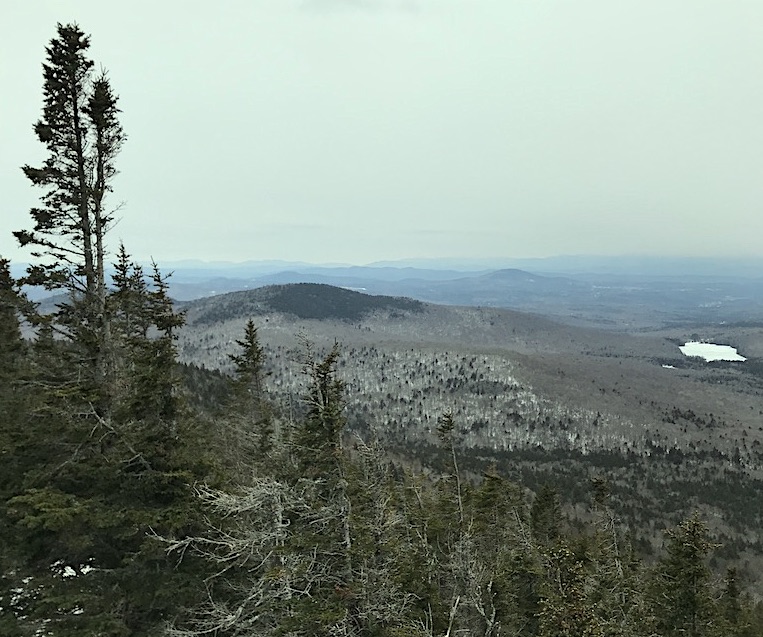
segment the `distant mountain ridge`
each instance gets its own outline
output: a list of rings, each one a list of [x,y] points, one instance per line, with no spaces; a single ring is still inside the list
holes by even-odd
[[[255,316],[273,312],[289,315],[299,319],[357,321],[374,312],[379,311],[416,313],[422,311],[424,303],[406,298],[368,295],[355,291],[323,284],[311,283],[293,283],[295,284],[269,286],[247,291],[229,293],[207,300],[195,301],[196,314],[192,319],[193,325],[203,325],[243,317]]]
[[[381,263],[368,266],[340,265],[318,265],[294,262],[201,263],[186,262],[163,264],[162,271],[169,275],[170,296],[181,302],[265,286],[301,283],[324,284],[377,295],[405,297],[438,304],[505,308],[542,314],[567,323],[626,330],[672,324],[684,321],[716,323],[763,322],[763,261],[752,259],[721,259],[556,257],[547,259],[457,261],[441,260]],[[35,301],[50,295],[48,291],[31,290],[30,295]]]

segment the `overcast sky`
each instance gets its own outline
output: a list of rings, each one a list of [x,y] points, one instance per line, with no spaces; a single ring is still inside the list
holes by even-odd
[[[567,254],[763,255],[763,3],[758,0],[306,0],[150,1],[32,0],[0,3],[0,255],[27,261],[28,253],[18,250],[10,231],[31,226],[28,211],[41,193],[29,185],[18,167],[42,162],[44,150],[31,131],[41,112],[44,49],[59,22],[77,22],[92,38],[91,57],[108,71],[123,112],[122,122],[129,138],[120,157],[112,204],[124,203],[119,224],[109,235],[112,247],[121,239],[137,258],[226,260],[273,259],[358,263],[413,257],[531,257]]]

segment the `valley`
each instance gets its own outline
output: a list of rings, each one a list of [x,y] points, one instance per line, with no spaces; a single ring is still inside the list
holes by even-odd
[[[705,516],[724,547],[719,555],[741,559],[747,577],[755,581],[763,570],[760,530],[763,507],[763,381],[757,361],[763,354],[758,328],[728,325],[668,327],[631,333],[565,325],[539,315],[496,308],[433,305],[395,298],[370,296],[322,285],[304,284],[269,287],[203,299],[186,304],[186,325],[180,333],[178,345],[181,362],[229,372],[231,355],[248,319],[253,318],[266,351],[270,396],[284,415],[300,413],[305,380],[300,371],[301,349],[308,340],[318,351],[340,342],[339,374],[346,386],[347,416],[351,437],[376,438],[401,462],[434,471],[438,465],[437,418],[447,411],[453,414],[464,465],[475,478],[495,463],[500,471],[533,489],[549,483],[559,490],[572,516],[585,516],[590,478],[603,475],[611,482],[614,502],[623,521],[647,533],[638,540],[645,554],[658,549],[660,531],[698,510]],[[678,346],[690,339],[732,343],[749,361],[708,363],[684,356]],[[315,298],[333,299],[316,305]]]

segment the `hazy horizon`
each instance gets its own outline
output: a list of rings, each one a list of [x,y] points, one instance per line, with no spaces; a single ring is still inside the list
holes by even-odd
[[[228,260],[206,260],[201,258],[171,259],[136,259],[147,269],[154,260],[165,275],[213,276],[217,277],[251,279],[266,274],[292,271],[305,272],[329,272],[333,270],[395,269],[417,271],[450,271],[463,274],[513,269],[544,275],[574,276],[579,275],[647,276],[690,277],[694,276],[763,279],[763,257],[679,257],[668,255],[641,256],[635,255],[556,255],[547,257],[527,258],[459,258],[437,257],[416,259],[382,260],[364,263],[270,259]],[[24,273],[28,262],[18,260],[10,262],[12,275],[18,277]],[[108,260],[107,271],[113,272],[113,260]]]
[[[519,2],[444,0],[284,0],[278,3],[233,1],[219,5],[174,1],[120,5],[83,0],[41,1],[0,5],[0,79],[9,98],[2,103],[0,255],[25,263],[30,254],[17,248],[11,231],[31,227],[29,212],[42,194],[25,180],[19,166],[41,163],[45,151],[31,130],[42,109],[42,63],[57,22],[76,22],[92,36],[91,59],[107,70],[120,101],[127,142],[119,159],[112,204],[126,203],[108,241],[113,252],[121,239],[137,259],[231,261],[274,260],[358,264],[405,259],[504,259],[578,255],[609,256],[763,257],[763,218],[758,209],[763,198],[763,85],[756,80],[763,53],[763,4],[706,2],[644,1]]]

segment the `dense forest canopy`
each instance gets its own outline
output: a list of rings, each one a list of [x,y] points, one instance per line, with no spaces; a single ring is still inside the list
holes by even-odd
[[[581,486],[590,492],[586,526],[569,524],[553,487],[530,489],[508,480],[492,465],[464,474],[456,416],[450,412],[435,415],[441,453],[423,473],[390,456],[376,440],[347,435],[347,387],[336,371],[343,355],[340,345],[320,352],[304,337],[300,362],[308,384],[297,410],[284,412],[269,398],[263,378],[266,362],[256,323],[250,318],[231,359],[232,377],[184,374],[176,359],[176,335],[185,318],[175,310],[158,266],[146,273],[121,245],[114,256],[114,275],[106,281],[107,233],[114,219],[107,200],[118,154],[126,138],[119,121],[118,101],[106,73],[95,73],[87,55],[90,40],[76,24],[58,25],[44,64],[43,114],[34,131],[49,154],[40,168],[24,167],[25,175],[43,191],[40,207],[32,209],[33,228],[15,233],[21,244],[31,246],[36,261],[20,281],[12,279],[8,260],[0,260],[0,561],[0,633],[10,636],[127,635],[420,636],[748,636],[763,634],[763,608],[740,584],[733,566],[718,574],[708,564],[717,546],[704,521],[696,514],[666,532],[664,552],[646,561],[635,547],[639,529],[623,527],[610,507],[610,485],[604,474]],[[306,298],[280,289],[271,299],[282,311],[317,317],[335,311],[350,321],[376,304],[373,300],[336,307],[329,290],[314,286]],[[54,313],[42,315],[23,296],[21,284],[42,285],[67,295]],[[183,378],[225,387],[211,404],[198,405]],[[399,300],[396,310],[416,312],[417,303]],[[22,320],[34,327],[32,338],[22,339]]]

